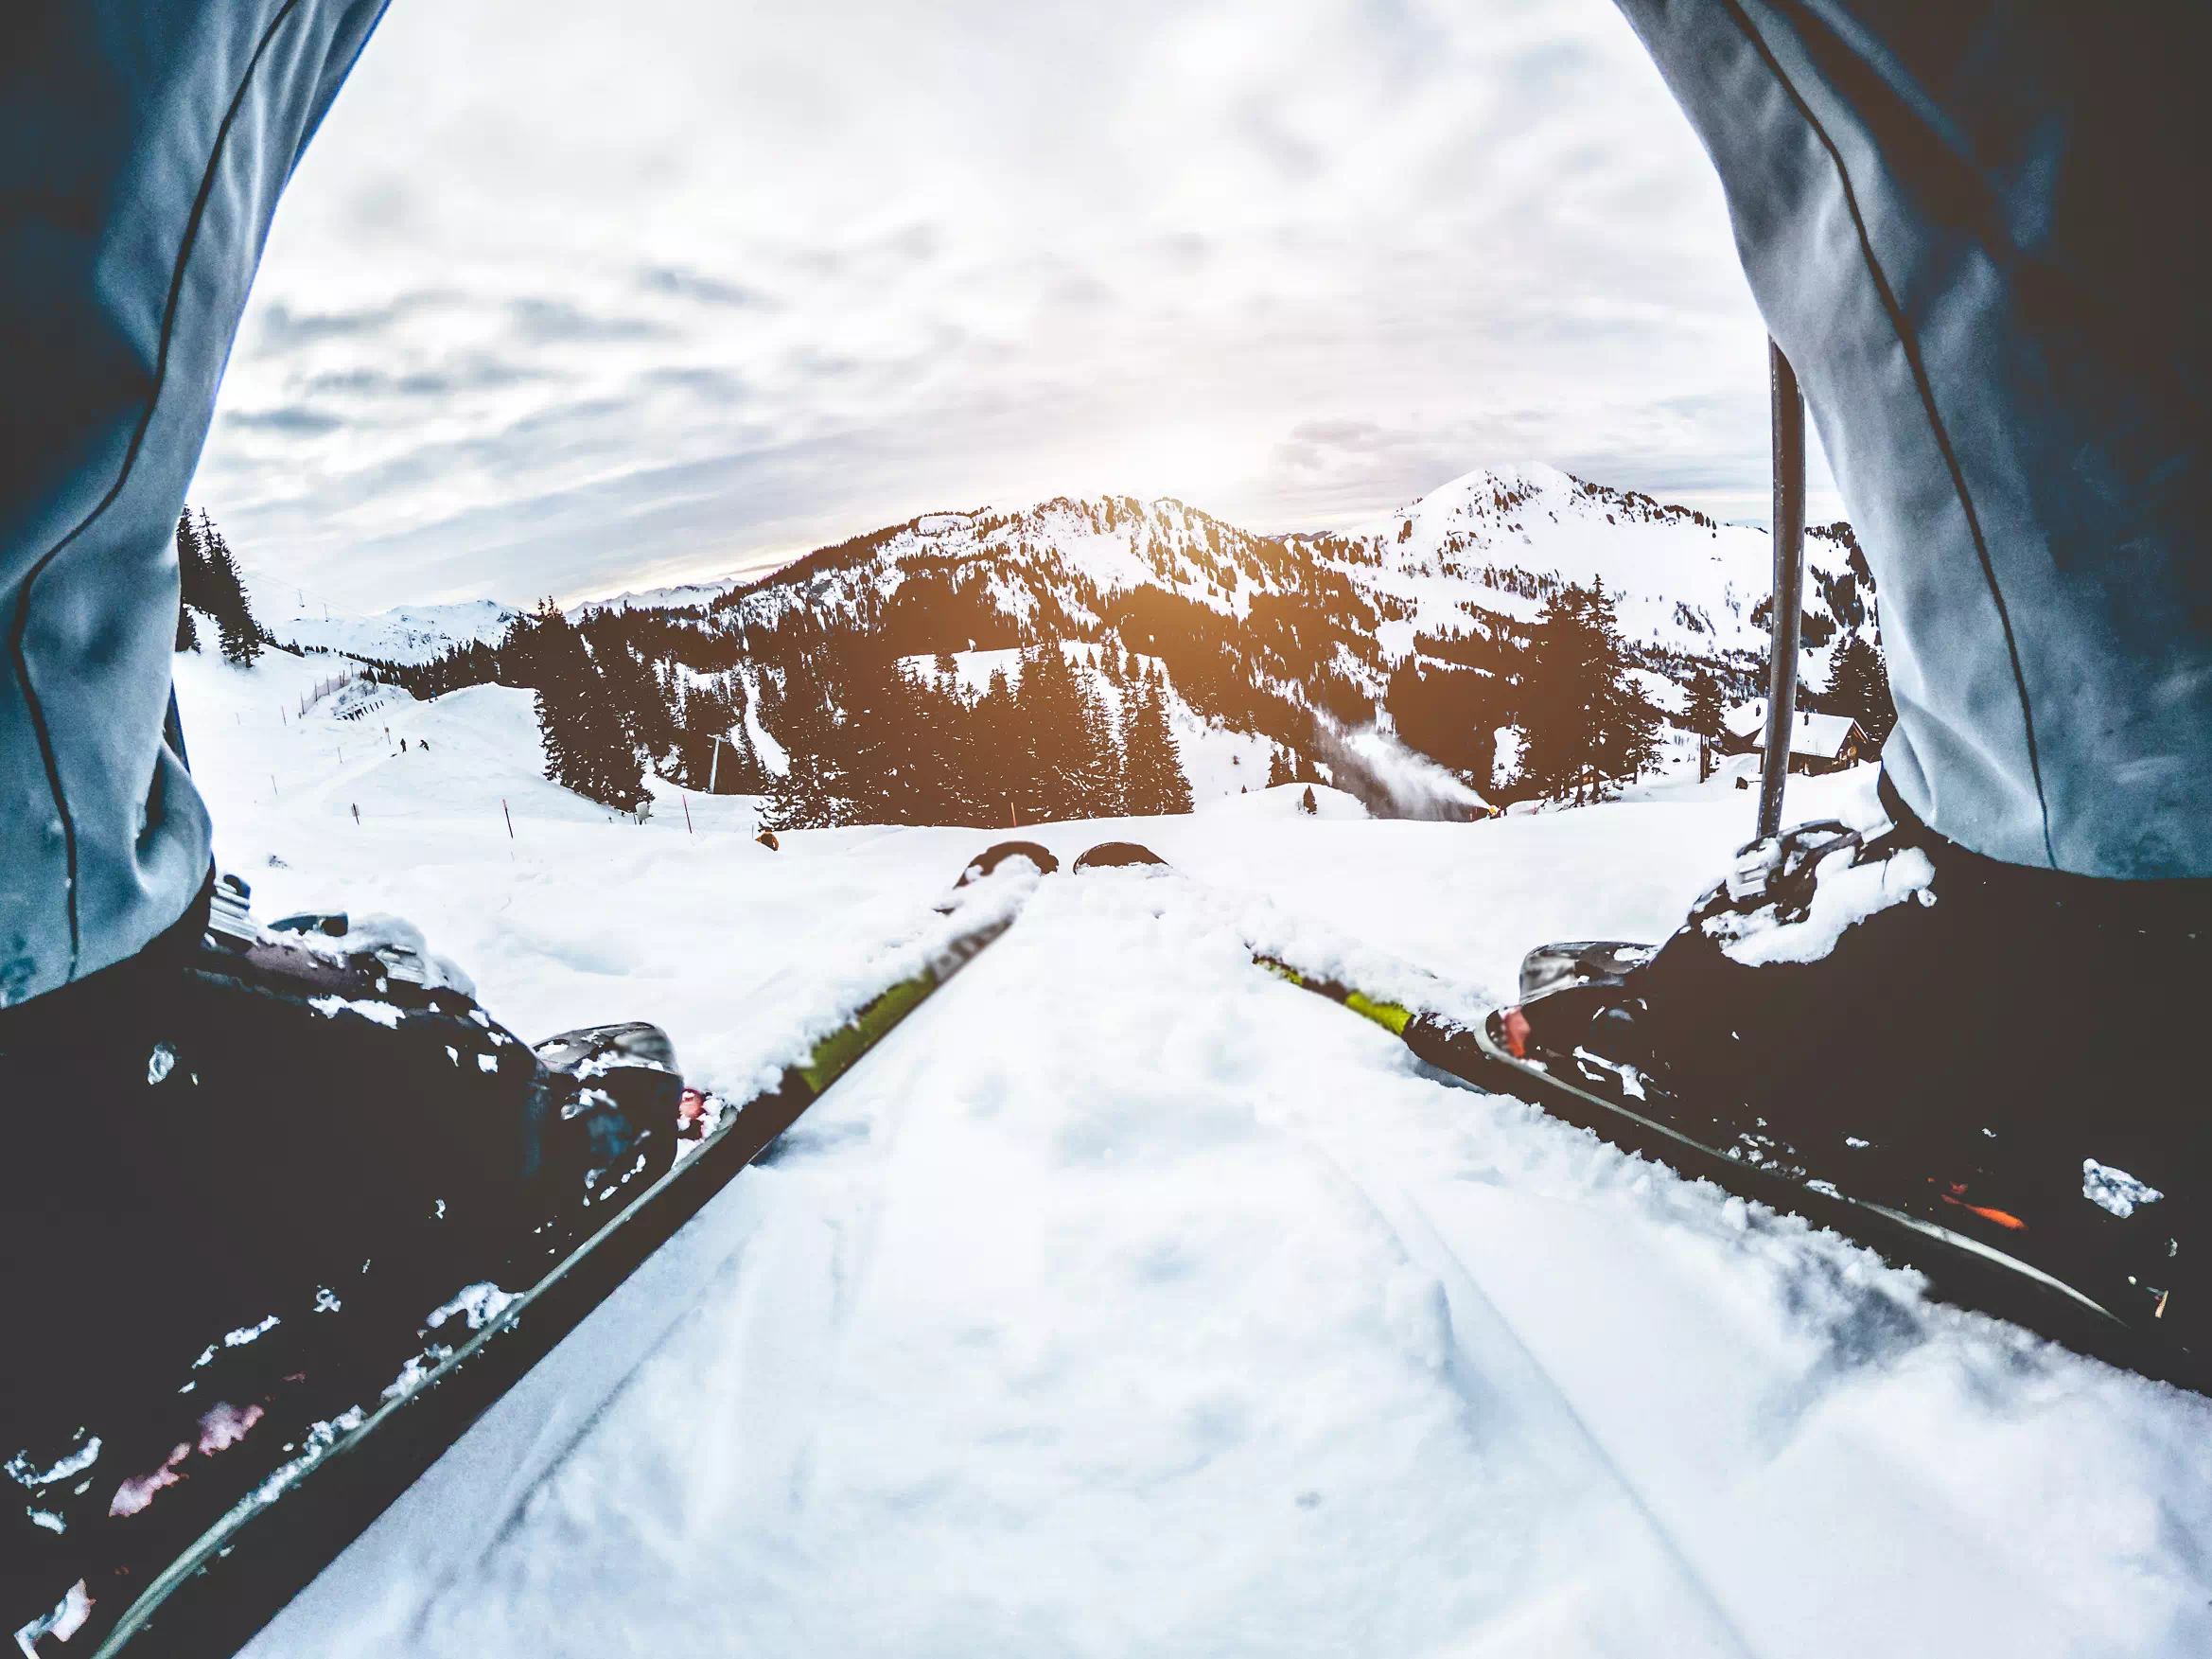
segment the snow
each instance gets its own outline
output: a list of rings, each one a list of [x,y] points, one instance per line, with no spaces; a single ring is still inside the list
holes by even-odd
[[[2158,1202],[2163,1199],[2164,1193],[2117,1168],[2088,1158],[2083,1161],[2082,1195],[2120,1219],[2131,1217],[2137,1207]]]
[[[442,1527],[437,1471],[377,1524],[405,1570],[348,1579],[343,1560],[249,1650],[255,1654],[508,1655],[598,1652],[1543,1655],[2194,1654],[2212,1650],[2212,1403],[2070,1356],[2009,1327],[1937,1305],[1866,1253],[1575,1133],[1512,1101],[1446,1085],[1379,1030],[1252,966],[1255,946],[1405,996],[1446,977],[1470,1000],[1510,994],[1521,951],[1549,938],[1662,937],[1748,834],[1749,797],[1712,784],[1644,801],[1461,825],[1278,811],[1279,789],[1178,819],[1024,827],[1065,860],[1098,839],[1141,838],[1195,878],[1129,870],[1041,881],[1015,927],[873,1053],[519,1391],[568,1402],[502,1474],[498,1411],[441,1463],[494,1517],[481,1531]],[[786,834],[780,854],[752,843],[747,803],[701,797],[638,826],[543,782],[526,698],[492,686],[390,709],[392,737],[430,735],[428,753],[316,716],[282,723],[317,666],[279,657],[248,673],[184,657],[179,696],[226,864],[254,879],[261,914],[325,909],[410,917],[475,975],[489,1009],[525,1036],[625,1016],[666,1024],[695,1081],[742,1094],[830,1018],[932,949],[933,904],[988,833],[875,827]],[[1795,816],[1850,816],[1864,775],[1792,781]]]
[[[276,639],[315,652],[339,653],[411,664],[430,662],[457,644],[472,641],[496,644],[520,611],[490,600],[400,607],[368,617],[332,609],[277,583],[256,583],[252,591],[259,619]]]
[[[1308,821],[1366,820],[1372,815],[1356,796],[1325,785],[1292,783],[1234,795],[1222,795],[1196,803],[1195,811],[1205,815],[1268,819],[1305,818]],[[1309,789],[1314,802],[1314,811],[1308,815],[1302,803]]]
[[[1931,889],[1936,872],[1925,851],[1910,846],[1885,857],[1853,866],[1853,849],[1845,848],[1823,858],[1807,915],[1793,923],[1780,924],[1771,906],[1747,913],[1726,911],[1704,924],[1709,934],[1723,940],[1723,954],[1747,966],[1819,961],[1833,950],[1846,929],[1885,909],[1910,901],[1932,905],[1938,901]]]
[[[1790,747],[1793,755],[1802,754],[1831,760],[1840,753],[1855,724],[1850,716],[1799,710],[1793,723]],[[1764,697],[1740,704],[1724,715],[1724,728],[1735,736],[1756,739],[1763,747],[1767,705]]]

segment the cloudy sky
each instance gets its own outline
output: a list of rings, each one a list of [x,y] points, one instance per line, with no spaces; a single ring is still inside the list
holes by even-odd
[[[916,513],[1090,492],[1173,495],[1261,531],[1328,527],[1374,516],[1471,468],[1530,458],[1732,517],[1764,521],[1767,485],[1764,345],[1709,165],[1627,27],[1605,0],[1126,0],[1111,8],[1049,0],[397,0],[300,170],[278,218],[192,498],[220,519],[251,568],[349,609],[462,597],[576,596],[756,568]],[[1817,460],[1815,516],[1839,510]]]

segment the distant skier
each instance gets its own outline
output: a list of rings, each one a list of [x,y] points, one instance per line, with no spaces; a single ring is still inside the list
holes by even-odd
[[[1750,847],[1654,960],[1622,973],[1606,946],[1536,953],[1504,1027],[1515,1048],[1559,1069],[1627,1067],[1640,1103],[1665,1095],[1729,1151],[1908,1208],[1921,1202],[2053,1263],[2101,1261],[2152,1318],[2204,1320],[2212,1296],[2203,1214],[2212,1139],[2199,1030],[2212,984],[2212,240],[2175,234],[2171,212],[2212,177],[2212,112],[2196,82],[2212,56],[2212,11],[2202,7],[1910,6],[1885,0],[1620,0],[1718,167],[1754,297],[1799,378],[1876,582],[1898,723],[1881,761],[1885,825],[1815,827]]]

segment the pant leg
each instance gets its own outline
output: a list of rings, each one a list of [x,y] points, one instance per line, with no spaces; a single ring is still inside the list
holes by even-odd
[[[2131,878],[2212,876],[2212,243],[2193,221],[2212,159],[2212,105],[2197,83],[2212,55],[2212,9],[2198,6],[2096,8],[2049,0],[1619,0],[1706,146],[1722,178],[1745,269],[1771,332],[1795,363],[1878,585],[1883,636],[1900,718],[1883,764],[1908,804],[1949,839],[2005,862]]]
[[[172,530],[210,422],[217,390],[279,193],[387,0],[9,0],[0,28],[0,1006],[19,1002],[132,955],[182,915],[209,866],[209,819],[180,760],[162,741],[180,587]]]

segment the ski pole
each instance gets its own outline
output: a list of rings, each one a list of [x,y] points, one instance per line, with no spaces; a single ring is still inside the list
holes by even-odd
[[[1763,839],[1779,834],[1794,724],[1802,594],[1805,514],[1805,435],[1803,397],[1793,368],[1778,344],[1769,340],[1773,479],[1772,510],[1773,592],[1770,639],[1769,692],[1756,834]]]

